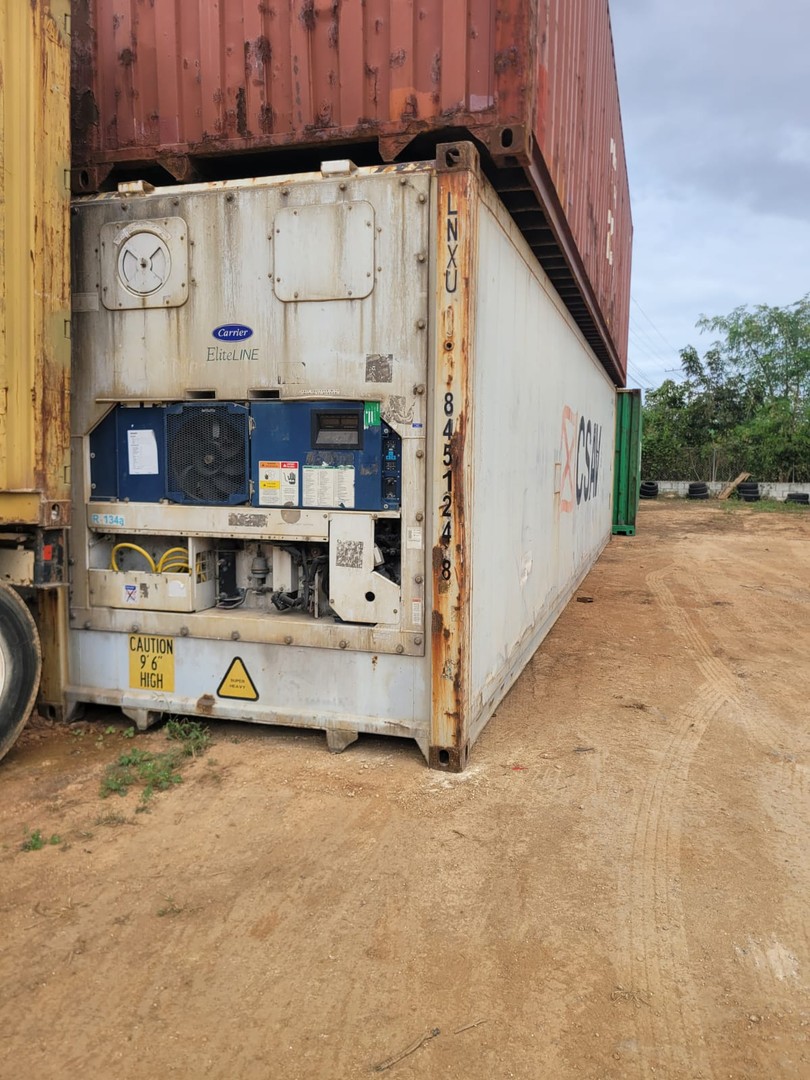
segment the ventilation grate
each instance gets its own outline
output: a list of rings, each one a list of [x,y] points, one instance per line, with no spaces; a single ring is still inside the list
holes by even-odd
[[[242,406],[224,403],[216,406],[186,405],[172,407],[167,410],[167,426],[168,498],[174,502],[210,505],[234,505],[247,502],[249,497],[248,450],[248,410]]]

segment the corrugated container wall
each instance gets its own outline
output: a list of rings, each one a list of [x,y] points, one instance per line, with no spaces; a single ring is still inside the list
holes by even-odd
[[[4,3],[0,9],[0,276],[0,524],[62,526],[68,518],[68,389],[70,350],[70,292],[68,234],[69,211],[69,0],[53,0],[43,3]]]
[[[417,137],[470,132],[489,153],[493,183],[594,350],[617,383],[625,382],[632,228],[608,0],[364,0],[281,0],[273,5],[255,0],[166,0],[148,4],[135,0],[74,0],[73,102],[74,191],[96,191],[113,169],[131,176],[145,165],[159,164],[180,181],[249,174],[244,170],[223,171],[222,157],[293,147],[376,144],[384,162],[429,156]],[[252,174],[272,171],[266,161],[248,166]]]

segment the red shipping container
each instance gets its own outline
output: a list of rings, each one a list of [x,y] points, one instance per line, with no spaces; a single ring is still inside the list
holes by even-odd
[[[119,0],[73,0],[73,182],[75,192],[95,191],[113,174],[130,177],[157,164],[181,181],[278,171],[281,149],[317,148],[320,157],[335,156],[335,148],[363,163],[432,156],[436,143],[472,134],[484,150],[492,180],[588,340],[618,384],[625,382],[629,309],[632,226],[608,0]],[[255,156],[274,150],[277,163]]]

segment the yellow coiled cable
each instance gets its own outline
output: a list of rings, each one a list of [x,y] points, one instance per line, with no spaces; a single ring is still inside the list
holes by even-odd
[[[111,553],[110,567],[113,571],[120,572],[116,559],[116,554],[119,550],[126,549],[132,550],[140,554],[147,562],[152,573],[158,572],[154,559],[143,547],[130,542],[121,542],[114,546]]]
[[[168,561],[173,562],[178,562],[177,556],[181,554],[183,564],[188,566],[188,553],[185,547],[173,547],[165,551],[161,556],[157,564],[157,572],[161,573],[166,572],[164,564]]]

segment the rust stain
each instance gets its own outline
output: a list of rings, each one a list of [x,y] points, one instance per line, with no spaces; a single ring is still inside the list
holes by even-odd
[[[236,96],[236,109],[237,131],[243,137],[247,137],[249,133],[247,121],[246,96],[246,92],[244,87],[240,87],[237,91]]]
[[[196,701],[195,709],[198,715],[211,715],[216,703],[212,694],[204,694]]]
[[[316,21],[316,16],[314,0],[303,0],[299,16],[299,20],[307,32],[311,32],[315,29]]]

